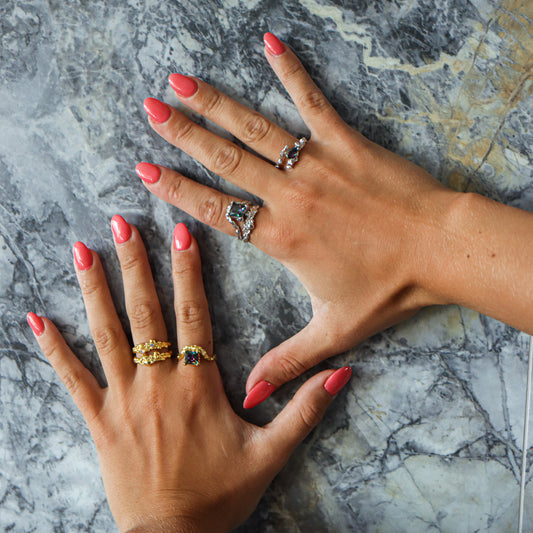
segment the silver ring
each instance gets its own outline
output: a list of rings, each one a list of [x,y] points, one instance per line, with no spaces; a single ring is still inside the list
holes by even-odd
[[[254,219],[259,209],[258,205],[251,204],[247,202],[239,202],[233,201],[227,206],[225,218],[234,228],[238,239],[248,243],[251,232],[254,228]],[[238,225],[242,223],[242,227]]]
[[[307,142],[307,138],[303,137],[296,141],[293,148],[289,148],[289,145],[285,145],[283,149],[281,150],[279,159],[275,166],[278,168],[282,168],[284,160],[285,158],[286,160],[284,169],[291,169],[298,160],[300,151],[301,151]]]

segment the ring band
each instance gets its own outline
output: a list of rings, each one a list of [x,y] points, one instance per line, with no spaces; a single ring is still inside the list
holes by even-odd
[[[234,228],[238,239],[248,243],[250,235],[254,228],[254,219],[259,209],[258,205],[251,204],[247,202],[239,202],[233,201],[227,206],[225,218]],[[238,225],[242,222],[242,228]]]
[[[156,362],[163,361],[172,356],[172,352],[159,352],[157,351],[150,354],[141,356],[139,357],[137,356],[133,358],[133,362],[137,364],[150,365]]]
[[[205,349],[198,345],[188,345],[183,347],[178,356],[178,361],[183,360],[183,364],[187,365],[191,364],[195,366],[199,366],[201,357],[208,361],[212,361],[216,360],[216,354],[210,355],[208,354]]]
[[[172,356],[172,351],[160,351],[160,350],[171,347],[171,343],[166,341],[158,341],[151,339],[147,342],[138,344],[131,349],[134,355],[133,362],[137,364],[150,365],[156,362],[165,360]]]
[[[299,159],[299,154],[307,142],[307,138],[303,137],[296,141],[293,148],[289,148],[289,145],[285,145],[283,149],[281,150],[279,158],[276,164],[276,168],[281,169],[283,165],[285,158],[286,160],[284,168],[290,170]]]

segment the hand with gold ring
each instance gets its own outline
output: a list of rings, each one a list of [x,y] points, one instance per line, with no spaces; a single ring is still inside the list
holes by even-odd
[[[136,228],[117,215],[111,222],[122,273],[126,306],[134,345],[133,351],[116,312],[98,255],[80,242],[74,245],[74,261],[94,341],[109,385],[103,389],[72,352],[52,322],[44,317],[29,312],[28,319],[40,346],[82,412],[95,443],[109,505],[121,532],[187,531],[193,533],[230,530],[248,517],[270,482],[286,462],[293,450],[319,421],[333,397],[349,379],[350,369],[326,370],[309,379],[273,421],[263,428],[249,424],[234,413],[226,397],[214,357],[210,318],[202,280],[199,250],[196,242],[182,223],[174,229],[172,256],[177,334],[181,361],[163,355],[172,352],[143,242]]]
[[[425,170],[365,138],[342,120],[305,70],[292,50],[269,32],[265,36],[265,56],[289,94],[311,133],[309,137],[293,136],[263,115],[242,105],[200,79],[175,73],[168,78],[180,102],[239,138],[250,151],[201,127],[177,109],[150,97],[144,104],[152,128],[162,137],[206,166],[209,170],[265,201],[254,217],[255,227],[249,235],[250,242],[291,270],[308,290],[314,316],[305,328],[264,355],[248,377],[246,407],[253,407],[273,390],[323,360],[408,317],[426,305],[458,303],[494,317],[526,331],[533,332],[533,312],[528,308],[529,294],[533,294],[528,247],[523,245],[533,234],[533,216],[473,194],[458,193],[443,186]],[[241,228],[246,218],[252,219],[251,206],[241,207],[242,200],[202,185],[169,168],[144,162],[136,170],[150,192],[220,231],[235,235],[234,223]]]

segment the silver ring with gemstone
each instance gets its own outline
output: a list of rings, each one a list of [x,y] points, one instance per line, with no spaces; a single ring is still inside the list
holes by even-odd
[[[251,204],[247,202],[239,202],[233,201],[227,206],[225,218],[234,228],[238,239],[248,243],[251,232],[254,228],[254,219],[259,209],[258,205]]]
[[[296,141],[293,148],[289,148],[289,145],[285,145],[283,149],[281,150],[279,159],[275,166],[278,168],[282,168],[285,159],[286,160],[284,168],[287,169],[291,169],[298,160],[300,151],[301,151],[307,142],[307,138],[303,137]]]

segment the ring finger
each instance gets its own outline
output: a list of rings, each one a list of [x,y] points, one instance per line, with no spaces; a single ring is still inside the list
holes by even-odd
[[[169,76],[169,82],[181,102],[223,128],[239,139],[255,151],[271,161],[277,161],[281,150],[285,145],[292,145],[297,139],[261,114],[236,101],[210,85],[195,78],[176,73]]]

